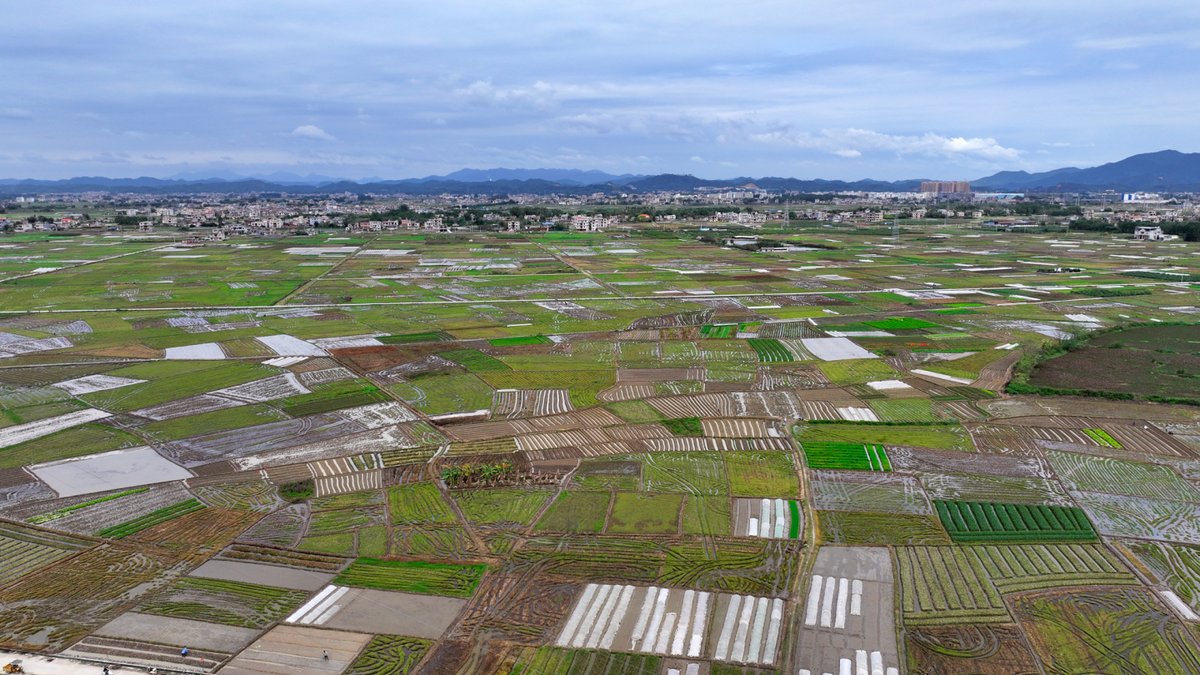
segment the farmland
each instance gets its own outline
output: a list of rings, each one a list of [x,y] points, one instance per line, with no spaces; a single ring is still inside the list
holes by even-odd
[[[1142,242],[1090,232],[1001,233],[961,223],[912,222],[897,232],[797,221],[788,232],[769,222],[763,233],[796,246],[756,252],[717,245],[689,221],[611,233],[331,231],[185,243],[177,232],[158,229],[166,255],[120,233],[0,237],[10,259],[0,264],[0,648],[136,666],[234,672],[274,658],[321,664],[346,673],[674,673],[678,675],[855,672],[1194,672],[1200,647],[1193,623],[1200,619],[1200,431],[1191,405],[1197,286],[1123,273],[1158,256],[1195,268],[1191,242]],[[132,252],[126,257],[10,279],[16,256],[91,260],[97,247]],[[1035,271],[1053,264],[1084,269],[1077,276]],[[1098,331],[1090,340],[1058,342],[1082,330]]]

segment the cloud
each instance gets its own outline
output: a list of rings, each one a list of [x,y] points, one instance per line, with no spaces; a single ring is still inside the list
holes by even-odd
[[[929,132],[922,135],[894,135],[863,129],[848,128],[832,130],[826,129],[816,134],[785,129],[750,134],[751,140],[766,144],[790,146],[827,152],[838,156],[850,158],[862,156],[866,152],[889,152],[900,156],[911,155],[947,158],[962,157],[994,161],[1013,161],[1020,158],[1022,151],[1001,145],[995,138],[963,137],[949,137]]]
[[[538,80],[529,85],[511,86],[496,86],[489,80],[476,80],[467,85],[453,89],[454,95],[477,105],[521,107],[530,107],[545,109],[562,103],[600,99],[630,93],[630,87],[607,84],[585,85]]]
[[[291,133],[292,136],[305,139],[327,141],[335,141],[336,138],[319,127],[314,125],[302,125],[295,128]]]
[[[14,120],[28,120],[33,118],[33,112],[27,109],[14,107],[4,107],[0,109],[0,118]]]

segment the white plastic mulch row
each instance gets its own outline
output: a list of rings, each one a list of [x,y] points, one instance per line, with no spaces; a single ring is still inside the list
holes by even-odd
[[[225,354],[217,343],[202,343],[192,345],[176,347],[170,347],[165,349],[165,358],[171,360],[222,360],[226,358]]]
[[[264,361],[264,364],[275,367],[284,368],[306,361],[308,357],[304,356],[290,356],[288,357],[278,357]]]
[[[2,334],[19,339],[10,339],[0,344],[0,358],[7,358],[19,355],[37,352],[68,348],[74,345],[67,337],[57,337],[32,339],[8,333]]]
[[[782,539],[788,537],[791,524],[791,515],[786,500],[764,498],[760,500],[749,499],[739,500],[747,504],[749,511],[746,528],[741,534],[748,537]]]
[[[280,356],[327,356],[328,354],[325,350],[311,343],[286,334],[279,335],[261,336],[254,338]]]
[[[922,369],[912,369],[911,373],[964,385],[970,385],[972,380],[964,378],[956,377]]]
[[[865,407],[840,407],[836,409],[843,420],[852,421],[876,422],[880,421],[872,409]]]
[[[783,619],[784,605],[783,600],[734,595],[730,597],[730,601],[725,614],[714,623],[714,634],[719,635],[713,654],[714,660],[767,665],[773,664]]]
[[[873,358],[878,358],[877,356],[848,339],[843,337],[830,337],[826,338],[802,338],[801,342],[805,348],[817,358],[824,361],[830,361]]]
[[[54,417],[0,429],[0,448],[11,446],[48,435],[59,431],[90,422],[110,417],[111,413],[97,409],[90,408]]]
[[[808,626],[819,626],[824,628],[845,629],[847,616],[862,616],[863,581],[858,579],[840,578],[813,574],[805,611],[804,624]]]
[[[362,347],[375,346],[380,346],[384,344],[377,339],[378,335],[360,335],[356,336],[352,336],[312,339],[311,344],[323,349],[332,349]]]
[[[309,389],[299,382],[296,375],[290,372],[281,375],[265,378],[234,386],[213,391],[211,394],[248,402],[263,402],[298,395],[312,393]]]
[[[346,255],[354,253],[359,250],[359,246],[328,246],[324,247],[291,247],[283,250],[286,253],[292,255],[324,255],[328,254],[341,255]]]
[[[774,663],[783,621],[783,600],[738,595],[720,596],[701,591],[625,585],[587,584],[556,642],[556,646],[703,658],[706,654],[706,632],[712,608],[717,607],[719,598],[728,598],[726,613],[716,617],[712,631],[717,637],[710,656],[716,660],[768,664]]]
[[[882,380],[880,381],[868,382],[866,385],[878,391],[901,390],[911,389],[911,387],[902,381],[898,380]]]
[[[344,587],[329,585],[285,619],[286,623],[306,625],[322,625],[334,616],[343,607],[337,602],[351,589]]]
[[[335,413],[345,420],[357,423],[368,429],[375,429],[418,420],[418,416],[410,410],[397,402],[389,401],[339,410]]]
[[[63,381],[52,385],[61,389],[72,395],[79,395],[109,390],[146,382],[146,380],[129,378],[98,374]]]
[[[884,667],[882,652],[877,651],[855,650],[855,658],[840,658],[838,675],[899,675],[899,668],[891,666]],[[812,671],[802,668],[798,670],[798,675],[813,675]]]
[[[382,471],[378,470],[371,470],[315,479],[315,488],[316,496],[321,497],[338,494],[345,494],[369,490],[377,490],[383,488]]]

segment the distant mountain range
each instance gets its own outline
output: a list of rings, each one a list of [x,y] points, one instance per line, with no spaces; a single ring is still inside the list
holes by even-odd
[[[593,192],[626,193],[669,191],[689,192],[697,188],[730,188],[752,185],[774,191],[824,192],[835,191],[916,191],[922,179],[891,181],[866,180],[852,181],[766,177],[757,178],[705,179],[680,174],[632,175],[570,169],[464,169],[442,176],[393,180],[373,178],[354,181],[310,174],[305,176],[283,172],[251,177],[224,172],[212,176],[194,172],[178,174],[168,179],[84,177],[58,180],[0,179],[0,196],[45,193],[124,192],[150,194],[263,193],[316,194],[342,192],[384,194],[584,194]],[[1069,192],[1113,190],[1117,191],[1200,192],[1200,154],[1168,150],[1137,155],[1092,168],[1069,167],[1045,172],[1004,171],[970,182],[976,191],[1003,192]]]

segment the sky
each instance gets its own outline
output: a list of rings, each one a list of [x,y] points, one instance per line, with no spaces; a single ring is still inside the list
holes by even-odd
[[[709,178],[776,176],[841,179],[973,179],[1004,170],[1092,166],[1159,149],[1199,151],[1200,4],[1192,0],[965,0],[958,2],[874,0],[617,1],[557,0],[322,1],[288,0],[69,1],[9,2],[0,25],[0,177],[28,178],[306,174],[351,178],[406,178],[493,167],[596,169],[618,174],[688,173]]]

